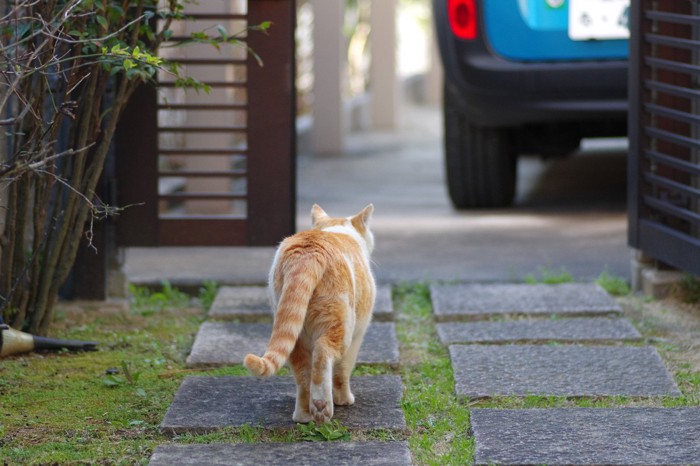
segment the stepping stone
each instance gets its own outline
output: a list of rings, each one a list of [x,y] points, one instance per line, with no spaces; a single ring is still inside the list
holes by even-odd
[[[267,287],[245,286],[239,287],[221,287],[218,292],[215,299],[210,308],[208,315],[210,318],[226,320],[239,320],[244,322],[248,322],[258,320],[262,318],[270,318],[272,315],[270,300]]]
[[[568,283],[555,285],[537,284],[487,284],[431,285],[431,293],[435,317],[440,321],[482,318],[505,314],[543,315],[595,315],[620,314],[622,311],[618,304],[600,287],[594,284]]]
[[[220,288],[208,314],[209,318],[221,320],[237,320],[243,322],[253,322],[272,318],[272,310],[267,287],[243,286],[241,287],[224,287]],[[378,321],[387,321],[393,318],[393,307],[390,286],[380,286],[377,290],[374,312],[374,319]]]
[[[575,397],[586,396],[619,396],[642,397],[671,395],[680,396],[680,392],[655,349],[651,347],[610,347],[553,346],[519,345],[496,346],[474,345],[469,346],[453,345],[449,349],[454,370],[455,388],[457,395],[468,399],[512,395],[519,396],[534,395]]]
[[[259,355],[264,354],[272,332],[272,324],[237,323],[229,322],[206,322],[201,325],[190,354],[186,362],[187,367],[211,367],[228,365],[241,364],[248,353]],[[395,324],[391,322],[373,322],[369,326],[358,356],[357,364],[380,364],[398,368],[399,362],[399,351],[395,328]]]
[[[393,314],[394,310],[393,308],[392,291],[391,286],[378,286],[376,294],[375,303],[373,311],[373,320],[378,321],[388,321],[393,320]]]
[[[502,322],[459,322],[437,323],[437,331],[441,342],[445,345],[460,343],[496,343],[519,342],[543,342],[547,341],[568,342],[597,342],[620,341],[636,341],[642,339],[640,334],[626,319],[594,318],[579,318],[575,319],[545,320],[522,320]]]
[[[164,432],[177,434],[185,432],[204,433],[227,427],[240,427],[244,425],[274,429],[295,427],[292,419],[295,403],[296,386],[292,377],[273,377],[265,379],[250,377],[189,377],[185,378],[163,420],[161,428]],[[376,376],[352,377],[351,386],[357,400],[353,406],[336,406],[334,416],[341,424],[351,429],[377,429],[400,430],[405,429],[405,419],[401,408],[402,388],[400,376]]]
[[[518,410],[476,409],[471,410],[471,425],[476,442],[475,465],[507,464],[512,465],[530,464],[565,465],[700,465],[700,408],[664,409],[660,408],[574,409],[540,409]]]
[[[149,462],[149,466],[224,465],[281,465],[285,466],[301,464],[308,465],[322,465],[327,464],[352,466],[356,465],[383,466],[408,466],[412,465],[410,452],[407,442],[401,441],[380,442],[371,440],[370,442],[315,442],[293,443],[183,445],[173,444],[160,446],[156,448]]]

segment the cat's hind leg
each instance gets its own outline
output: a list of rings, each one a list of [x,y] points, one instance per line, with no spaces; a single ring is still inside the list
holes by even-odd
[[[338,332],[331,330],[319,338],[315,341],[312,357],[312,363],[310,393],[310,399],[309,409],[316,423],[323,423],[329,421],[332,417],[334,412],[332,378],[333,374],[333,363],[340,356],[342,347],[342,331]],[[340,339],[336,338],[336,334],[341,334]]]
[[[309,411],[310,399],[309,389],[311,380],[311,353],[307,346],[299,341],[290,355],[289,361],[293,371],[296,383],[296,390],[297,388],[295,409],[293,415],[293,421],[300,423],[307,423],[314,418]]]
[[[361,327],[356,328],[351,343],[341,358],[335,364],[333,372],[333,397],[335,405],[352,405],[356,401],[350,387],[350,376],[355,366],[357,358],[367,325],[366,323]]]

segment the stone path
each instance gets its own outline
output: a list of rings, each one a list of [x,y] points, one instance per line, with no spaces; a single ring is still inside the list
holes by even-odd
[[[272,323],[266,323],[204,322],[201,326],[186,364],[189,367],[211,367],[241,364],[248,353],[262,355],[266,349],[272,330]],[[369,327],[365,336],[361,350],[358,356],[358,364],[386,365],[392,367],[398,367],[399,357],[395,326],[394,322],[372,322]]]
[[[683,465],[700,464],[700,408],[671,409],[653,408],[626,408],[622,409],[552,409],[516,410],[473,409],[471,413],[471,420],[476,442],[475,465],[505,464],[590,465]]]
[[[294,408],[296,387],[292,376],[274,376],[265,380],[246,376],[230,377],[214,377],[195,376],[185,378],[161,424],[161,429],[168,434],[202,433],[247,425],[271,429],[293,429],[295,425],[291,418]],[[225,464],[334,464],[411,465],[411,455],[406,442],[376,442],[371,441],[324,444],[287,443],[278,444],[210,445],[164,445],[155,450],[150,465]],[[263,354],[269,340],[272,326],[272,313],[265,287],[225,287],[220,290],[209,312],[210,321],[202,323],[186,363],[188,367],[208,367],[241,364],[247,353]],[[401,407],[402,385],[400,376],[377,375],[352,378],[351,385],[357,401],[351,407],[336,406],[334,416],[345,427],[355,430],[370,431],[375,429],[401,431],[407,426]],[[399,356],[390,287],[379,287],[375,308],[374,320],[368,329],[358,359],[358,365],[371,364],[398,367]]]
[[[407,443],[394,441],[386,442],[369,441],[371,442],[334,442],[243,444],[185,445],[167,445],[158,447],[151,458],[150,466],[158,466],[245,465],[328,465],[351,466],[363,465],[374,466],[402,466],[411,465],[411,457]]]
[[[500,285],[435,285],[431,287],[434,308],[439,338],[448,347],[454,371],[456,396],[468,399],[502,396],[525,396],[529,395],[579,397],[621,396],[636,397],[681,396],[680,392],[655,349],[648,346],[624,346],[640,339],[640,335],[626,319],[616,317],[622,309],[596,285],[571,284],[559,285]],[[530,464],[565,465],[700,464],[700,408],[684,409],[645,408],[511,410],[477,409],[471,410],[471,427],[476,443],[475,465],[501,464],[519,465]],[[542,317],[555,316],[554,320]]]
[[[452,345],[449,349],[454,369],[455,387],[458,396],[473,399],[486,397],[515,395],[520,396],[535,395],[577,397],[619,396],[642,397],[671,395],[676,397],[681,394],[654,348],[619,347],[549,346],[525,345],[491,346],[482,345],[472,346]]]
[[[531,315],[583,315],[587,316],[617,314],[621,313],[621,307],[596,284],[567,283],[554,285],[535,284],[531,285],[515,284],[494,284],[490,285],[474,284],[450,285],[434,285],[430,286],[435,316],[440,321],[474,319],[485,318],[505,314]]]
[[[522,342],[529,342],[608,343],[624,341],[638,341],[642,338],[639,333],[627,320],[621,319],[599,318],[589,318],[585,319],[527,320],[504,321],[498,322],[474,322],[464,323],[460,322],[438,323],[437,328],[438,336],[444,345],[459,343],[488,343],[492,344]]]
[[[594,285],[432,285],[431,290],[438,335],[449,351],[454,373],[456,396],[466,399],[530,395],[576,397],[676,397],[682,395],[655,349],[640,342],[640,334],[621,314],[621,308],[600,288]],[[616,408],[598,409],[570,408],[566,409],[471,409],[471,427],[475,440],[475,464],[622,465],[645,464],[700,464],[700,408]],[[186,377],[160,427],[167,433],[202,432],[247,425],[271,429],[293,429],[292,414],[296,389],[292,377],[257,378],[243,377]],[[258,444],[164,445],[156,449],[151,459],[151,465],[236,464],[412,464],[408,443],[400,441],[367,442]],[[210,312],[211,321],[203,323],[187,362],[190,367],[238,364],[247,352],[262,353],[269,338],[271,315],[264,287],[222,288]],[[402,388],[401,377],[393,375],[355,377],[352,382],[357,401],[353,407],[336,407],[335,418],[350,429],[404,431],[406,424],[401,407]],[[396,367],[399,359],[390,288],[383,287],[378,302],[381,317],[371,325],[359,361]]]
[[[294,410],[296,386],[292,377],[274,377],[263,379],[244,377],[189,377],[184,380],[163,420],[161,426],[164,431],[177,434],[186,432],[199,433],[209,432],[226,427],[240,427],[244,425],[274,429],[295,427],[291,417]],[[350,407],[335,406],[334,418],[350,429],[376,429],[399,430],[404,429],[406,424],[400,404],[402,393],[400,376],[365,376],[352,378],[351,385],[357,401]]]
[[[266,287],[248,286],[244,287],[221,287],[209,311],[209,318],[219,320],[235,320],[241,322],[257,322],[263,319],[272,319],[272,313],[268,291]],[[378,286],[373,317],[373,321],[391,321],[393,314],[393,307],[391,295],[391,288],[387,286]]]

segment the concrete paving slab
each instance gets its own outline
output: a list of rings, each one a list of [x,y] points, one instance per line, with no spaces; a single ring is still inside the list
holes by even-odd
[[[661,408],[618,408],[614,409],[550,409],[516,410],[478,409],[471,410],[471,425],[476,442],[475,465],[522,465],[526,464],[569,465],[700,465],[700,408],[665,409]]]
[[[373,311],[373,319],[376,321],[388,321],[393,320],[393,312],[394,312],[391,286],[387,285],[377,287],[375,303]]]
[[[271,334],[272,324],[262,323],[205,322],[200,327],[191,351],[186,361],[186,367],[212,367],[229,365],[242,364],[245,357],[249,352],[260,355],[264,353]]]
[[[272,324],[262,323],[204,322],[200,327],[191,352],[186,361],[187,367],[211,367],[241,364],[248,353],[263,355],[269,341],[272,329]],[[399,349],[394,322],[372,322],[369,327],[365,336],[358,358],[358,364],[378,364],[397,367],[399,363]]]
[[[262,320],[269,320],[272,316],[272,310],[267,287],[243,286],[241,287],[221,287],[208,313],[209,318],[220,320],[235,320],[243,322],[254,322]],[[378,321],[388,321],[393,319],[393,305],[391,297],[391,286],[378,286],[374,310],[374,319]]]
[[[567,283],[554,285],[538,284],[462,284],[452,285],[436,284],[430,286],[435,317],[441,321],[482,318],[501,314],[548,315],[583,315],[618,314],[622,312],[618,304],[598,285],[583,283]]]
[[[650,347],[584,347],[580,346],[496,345],[452,345],[449,350],[454,370],[456,395],[470,399],[498,396],[548,395],[569,397],[590,396],[612,396],[617,395],[634,397],[679,396],[680,392],[655,349]]]
[[[267,287],[247,286],[241,287],[222,287],[220,288],[214,301],[211,306],[208,314],[209,318],[227,320],[254,321],[263,318],[270,318],[272,315],[272,309]]]
[[[407,442],[400,441],[384,442],[316,442],[294,443],[236,444],[183,445],[173,444],[156,447],[148,465],[153,466],[247,465],[271,465],[275,466],[302,465],[314,466],[324,464],[351,466],[359,465],[380,466],[411,466],[411,457]]]
[[[186,432],[200,433],[214,431],[225,427],[258,426],[272,429],[293,427],[292,415],[295,403],[296,386],[292,377],[272,377],[264,380],[252,377],[187,377],[183,382],[160,427],[164,432],[174,434]],[[351,386],[356,398],[355,404],[351,406],[335,406],[334,418],[350,429],[379,429],[400,430],[405,428],[405,419],[401,408],[402,386],[400,376],[364,376],[351,378]]]
[[[441,341],[445,346],[457,343],[497,343],[520,342],[544,342],[548,341],[563,342],[594,342],[637,341],[641,339],[640,333],[625,319],[595,318],[579,318],[575,319],[541,320],[524,320],[497,322],[450,322],[437,324],[437,331]]]

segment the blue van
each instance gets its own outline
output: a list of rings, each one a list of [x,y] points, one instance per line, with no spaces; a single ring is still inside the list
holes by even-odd
[[[454,206],[460,208],[496,207],[511,204],[515,195],[517,157],[521,154],[538,154],[545,157],[568,154],[577,148],[582,137],[626,136],[628,29],[629,0],[433,0],[434,22],[445,73],[444,90],[444,144],[448,190]]]

